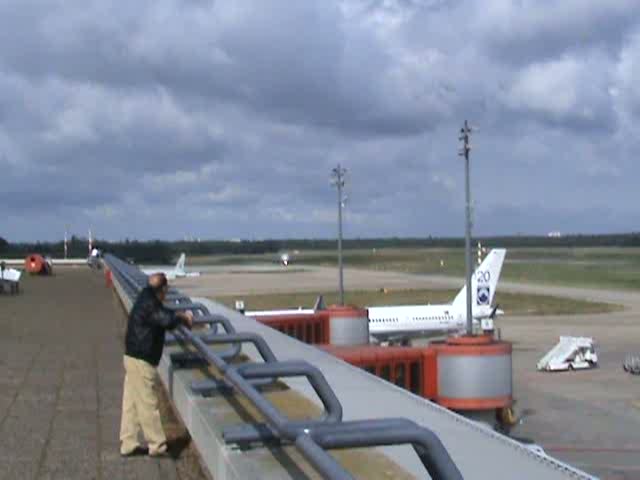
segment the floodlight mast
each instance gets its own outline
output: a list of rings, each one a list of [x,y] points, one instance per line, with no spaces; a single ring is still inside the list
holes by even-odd
[[[469,154],[471,149],[470,140],[470,136],[472,129],[465,119],[464,125],[461,129],[459,139],[462,143],[462,147],[458,154],[464,157],[465,161],[465,191],[466,195],[465,222],[465,267],[466,289],[466,314],[467,316],[466,333],[469,337],[473,335],[472,299],[471,284],[472,269],[471,250],[471,230],[472,226],[471,211],[470,175],[469,158]]]
[[[331,174],[332,184],[337,187],[338,199],[338,253],[339,275],[339,285],[340,305],[344,305],[344,293],[343,270],[342,239],[342,209],[344,201],[343,192],[343,188],[345,184],[345,179],[346,169],[342,167],[338,163],[337,167],[333,168]]]

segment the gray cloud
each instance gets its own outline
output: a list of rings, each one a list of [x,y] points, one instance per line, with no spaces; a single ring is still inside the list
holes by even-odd
[[[329,171],[338,161],[349,169],[346,233],[351,236],[396,235],[462,235],[462,165],[457,154],[457,131],[465,118],[481,128],[473,138],[472,175],[477,231],[481,234],[524,232],[637,230],[633,206],[640,144],[634,125],[640,116],[640,23],[636,1],[554,1],[543,6],[531,1],[358,0],[294,2],[275,0],[258,2],[151,0],[111,6],[99,1],[84,2],[82,8],[72,3],[36,0],[0,4],[0,215],[7,219],[0,234],[11,239],[60,238],[65,223],[83,233],[91,224],[98,235],[110,238],[248,237],[334,236],[336,194],[329,183]]]
[[[549,61],[567,54],[575,54],[585,50],[600,49],[613,56],[620,51],[630,32],[637,28],[640,11],[640,4],[632,0],[615,0],[604,3],[597,0],[553,0],[542,5],[534,1],[513,1],[491,0],[477,4],[478,10],[476,25],[482,36],[487,50],[501,60],[521,65],[533,62]]]

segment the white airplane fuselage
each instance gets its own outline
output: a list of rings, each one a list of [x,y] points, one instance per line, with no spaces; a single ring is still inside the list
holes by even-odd
[[[398,306],[367,307],[369,314],[369,331],[371,339],[379,342],[402,341],[418,338],[427,338],[464,331],[467,321],[466,285],[459,292],[451,304]],[[504,260],[506,253],[505,249],[495,249],[490,252],[472,276],[471,289],[472,321],[475,327],[479,320],[491,318],[492,314],[501,314],[501,311],[493,311],[492,304]]]
[[[466,312],[458,311],[451,305],[412,305],[408,306],[369,307],[369,335],[380,341],[385,341],[399,339],[410,339],[449,333],[464,329],[466,322]]]

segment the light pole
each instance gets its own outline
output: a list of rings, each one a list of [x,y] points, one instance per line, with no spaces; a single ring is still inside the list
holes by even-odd
[[[471,277],[472,273],[471,268],[472,264],[471,255],[471,201],[470,182],[469,153],[471,149],[470,140],[470,135],[472,130],[465,119],[464,125],[461,129],[459,139],[463,144],[461,149],[458,154],[464,157],[465,161],[465,179],[466,201],[465,244],[465,261],[466,283],[466,310],[467,317],[466,334],[470,336],[473,334],[473,329],[472,306],[471,301],[472,297],[471,290]]]
[[[343,188],[345,184],[345,178],[346,170],[338,164],[338,166],[332,169],[331,175],[332,183],[333,185],[337,186],[338,200],[338,253],[339,275],[339,283],[340,305],[344,305],[344,295],[343,272],[342,240],[342,209],[344,200],[343,195]]]

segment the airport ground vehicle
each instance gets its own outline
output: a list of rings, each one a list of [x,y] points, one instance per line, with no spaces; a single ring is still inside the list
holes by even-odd
[[[598,357],[594,345],[593,339],[588,337],[583,337],[561,336],[558,343],[538,362],[537,369],[541,371],[560,371],[584,369],[592,368],[597,365]]]

